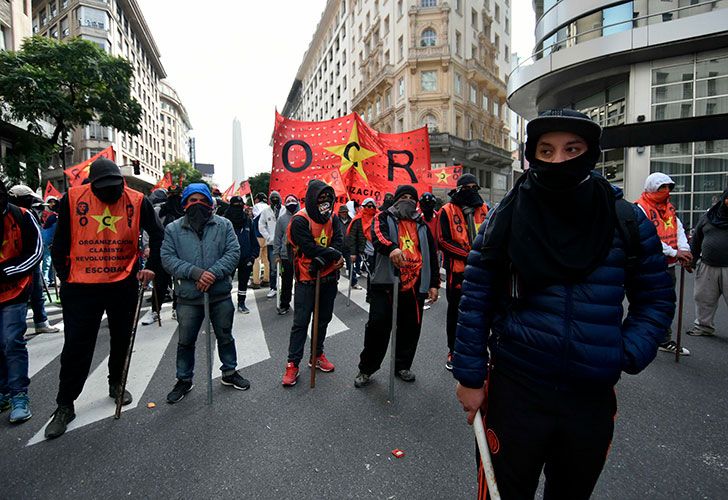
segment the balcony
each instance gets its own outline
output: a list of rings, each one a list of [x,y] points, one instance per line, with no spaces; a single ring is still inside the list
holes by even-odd
[[[416,47],[410,47],[408,53],[408,59],[411,61],[422,62],[432,60],[438,60],[451,57],[450,48],[448,44],[443,44],[438,46]]]
[[[468,78],[473,80],[480,84],[485,85],[489,90],[497,95],[501,98],[505,99],[506,95],[506,87],[504,82],[499,79],[496,66],[488,67],[480,61],[476,59],[471,58],[466,60],[466,68],[468,71]]]
[[[379,88],[380,86],[387,85],[391,87],[393,84],[393,67],[391,64],[387,64],[363,85],[360,91],[352,98],[351,109],[353,109],[357,106],[373,92]]]

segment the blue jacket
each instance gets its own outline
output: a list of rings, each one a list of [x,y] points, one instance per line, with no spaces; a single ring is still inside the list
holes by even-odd
[[[240,262],[245,262],[255,260],[260,255],[260,247],[255,232],[251,218],[246,218],[243,226],[237,236],[238,242],[240,246]]]
[[[177,282],[176,292],[179,302],[185,304],[203,304],[203,293],[197,290],[195,283],[206,269],[215,275],[217,279],[208,291],[212,302],[229,298],[232,287],[232,275],[239,265],[240,248],[237,237],[230,221],[214,214],[205,226],[201,238],[189,224],[186,216],[178,219],[166,226],[161,251],[162,266]]]
[[[574,390],[615,386],[623,371],[632,374],[640,372],[654,359],[658,346],[673,318],[675,306],[674,286],[667,272],[661,244],[653,225],[638,208],[633,206],[639,229],[641,254],[631,276],[626,276],[625,244],[616,228],[611,249],[602,264],[581,283],[576,285],[556,285],[519,294],[512,290],[508,262],[486,268],[478,250],[471,251],[468,257],[460,304],[453,366],[454,377],[463,385],[473,388],[481,387],[486,380],[489,348],[495,369],[506,371],[525,380],[561,389]],[[472,248],[480,248],[486,224],[484,223]],[[623,303],[625,292],[629,302],[628,314],[624,318]]]

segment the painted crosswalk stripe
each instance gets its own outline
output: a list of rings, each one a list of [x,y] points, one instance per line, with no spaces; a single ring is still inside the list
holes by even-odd
[[[366,302],[366,289],[364,286],[362,290],[358,290],[352,289],[351,294],[351,302],[355,304],[364,310],[368,312],[369,310],[369,303]],[[338,285],[338,291],[344,295],[344,305],[346,300],[346,296],[348,292],[348,279],[340,279]]]
[[[136,408],[154,374],[177,327],[177,323],[168,317],[163,320],[163,326],[142,335],[137,336],[127,384],[127,388],[134,397],[134,401],[129,405],[123,407],[123,412]],[[115,409],[115,403],[108,395],[108,355],[88,377],[81,395],[74,404],[76,416],[75,420],[69,424],[68,431],[74,430],[102,419],[113,416]],[[44,440],[44,432],[46,425],[44,425],[26,445],[30,446]]]

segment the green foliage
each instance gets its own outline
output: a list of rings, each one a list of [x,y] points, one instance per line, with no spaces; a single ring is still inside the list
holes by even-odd
[[[173,182],[178,183],[181,175],[183,176],[182,186],[183,188],[192,183],[204,182],[202,179],[202,173],[195,169],[191,163],[183,160],[178,159],[166,163],[163,168],[164,172],[171,172]]]
[[[263,172],[249,178],[249,182],[251,190],[252,196],[254,196],[259,193],[262,192],[268,195],[269,193],[270,176],[270,172]]]
[[[29,134],[24,134],[15,140],[13,147],[6,156],[0,159],[0,164],[3,174],[8,185],[23,184],[35,189],[40,185],[39,170],[39,166],[48,164],[48,159],[57,151],[48,141],[40,141],[35,137]]]
[[[0,119],[7,120],[28,121],[28,131],[42,137],[42,121],[52,124],[53,132],[49,139],[39,138],[37,142],[47,142],[54,148],[61,136],[76,127],[84,126],[93,121],[97,121],[103,126],[110,126],[120,131],[138,135],[142,112],[141,106],[131,95],[132,64],[125,59],[111,56],[91,42],[76,38],[61,42],[52,38],[36,36],[26,40],[20,51],[0,51],[0,99],[5,105],[0,111]],[[47,157],[38,163],[46,166],[49,162]],[[25,158],[27,164],[32,158]]]

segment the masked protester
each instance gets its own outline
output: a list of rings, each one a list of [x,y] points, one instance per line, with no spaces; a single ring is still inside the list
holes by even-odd
[[[33,277],[30,298],[31,308],[33,312],[34,334],[53,333],[59,333],[59,329],[49,324],[45,307],[44,282],[42,267],[42,263],[39,263],[33,270]],[[36,224],[40,225],[39,218],[34,208],[42,206],[42,201],[35,193],[32,189],[24,185],[15,185],[8,191],[10,203],[18,207],[25,209],[34,219]]]
[[[446,294],[448,303],[447,314],[447,339],[448,353],[445,368],[452,371],[452,355],[454,347],[459,303],[462,291],[462,285],[467,258],[478,230],[485,220],[488,208],[479,194],[479,186],[474,175],[470,174],[464,174],[457,180],[457,187],[449,193],[451,201],[443,206],[439,213],[439,247],[443,252],[447,283]]]
[[[21,208],[10,203],[7,188],[0,179],[0,313],[2,320],[0,327],[0,413],[10,409],[9,422],[16,423],[27,421],[32,415],[29,404],[28,389],[30,382],[28,375],[28,354],[25,341],[27,304],[33,285],[33,275],[42,257],[41,233],[36,220],[26,208]]]
[[[42,216],[41,232],[43,241],[44,253],[42,264],[42,270],[43,276],[49,287],[56,283],[55,273],[52,264],[50,250],[55,232],[58,218],[57,214],[58,206],[58,199],[53,196],[49,196],[46,201],[47,207]]]
[[[155,272],[155,278],[153,284],[153,296],[146,300],[152,304],[150,310],[140,319],[140,323],[145,326],[157,324],[160,317],[162,304],[167,300],[172,300],[168,295],[168,290],[170,283],[170,276],[160,267]],[[161,210],[167,199],[167,191],[161,188],[157,188],[147,197],[154,208],[155,214],[157,214],[158,223],[162,225],[162,220],[159,216]],[[149,238],[146,232],[142,232],[142,238],[143,258],[147,259],[150,253],[149,242]]]
[[[318,179],[309,181],[305,201],[305,208],[294,214],[289,224],[287,235],[294,266],[296,281],[294,303],[294,317],[290,337],[287,366],[282,381],[283,386],[292,386],[296,384],[299,373],[299,364],[302,358],[306,341],[308,328],[315,305],[315,289],[316,277],[320,272],[320,292],[318,326],[317,358],[313,360],[309,358],[309,366],[324,372],[332,372],[336,367],[325,357],[324,344],[328,325],[332,318],[334,303],[338,289],[337,285],[340,268],[345,265],[342,255],[343,237],[340,225],[333,220],[333,211],[335,196],[334,189]]]
[[[293,215],[300,210],[300,206],[298,198],[294,194],[290,194],[285,197],[285,210],[281,210],[276,223],[272,257],[274,266],[280,264],[282,273],[281,277],[280,304],[277,308],[278,315],[286,315],[290,310],[290,304],[292,293],[294,274],[294,270],[292,258],[289,251],[289,247],[287,237],[287,230]]]
[[[181,192],[179,186],[173,185],[168,189],[166,202],[162,204],[158,214],[162,222],[163,227],[165,227],[175,220],[185,215],[181,205]]]
[[[572,110],[551,110],[529,122],[525,155],[531,166],[481,227],[468,257],[461,297],[452,372],[458,381],[457,394],[470,424],[481,407],[497,482],[502,498],[534,498],[543,469],[546,498],[589,498],[605,462],[613,434],[616,400],[614,387],[623,372],[637,374],[655,358],[658,344],[674,314],[675,296],[653,225],[637,207],[622,200],[622,192],[592,170],[600,156],[600,127],[583,114]],[[487,489],[480,470],[479,494],[485,497]],[[622,320],[625,292],[630,302],[627,316]]]
[[[182,195],[182,205],[185,211],[185,216],[166,227],[161,253],[162,265],[173,278],[178,281],[177,294],[178,298],[177,313],[179,336],[176,361],[176,384],[167,397],[167,402],[171,404],[179,402],[193,387],[193,377],[195,361],[195,346],[199,331],[205,319],[204,294],[208,293],[210,319],[216,338],[222,373],[221,384],[240,390],[247,390],[251,384],[237,372],[237,354],[232,332],[233,318],[235,309],[230,295],[232,288],[232,276],[240,263],[240,246],[232,224],[229,220],[214,214],[214,202],[208,187],[202,183],[193,183],[186,187]]]
[[[60,202],[58,224],[51,251],[54,266],[61,281],[61,292],[65,338],[61,359],[60,380],[57,400],[58,407],[45,431],[46,438],[56,438],[64,433],[69,422],[75,418],[73,403],[81,393],[91,365],[102,316],[106,311],[111,345],[109,357],[109,397],[115,399],[120,388],[121,376],[132,329],[137,299],[138,280],[145,285],[153,279],[159,266],[159,251],[163,234],[152,205],[142,194],[126,186],[118,166],[109,159],[99,158],[90,165],[88,184],[71,188]],[[148,232],[150,253],[144,270],[139,270],[138,245],[141,230]],[[124,405],[131,404],[132,396],[126,389],[121,397]]]
[[[255,203],[252,209],[254,218],[253,222],[260,249],[260,257],[254,262],[252,284],[251,289],[259,289],[270,285],[270,263],[268,259],[268,254],[266,240],[260,231],[260,224],[261,214],[268,209],[267,196],[261,192],[254,197]],[[262,282],[261,279],[261,268],[262,270]]]
[[[281,211],[281,199],[280,194],[276,191],[272,191],[270,195],[270,205],[261,208],[258,224],[261,236],[265,242],[267,262],[270,263],[270,270],[265,269],[269,276],[269,282],[270,288],[266,298],[272,298],[276,296],[277,290],[277,269],[274,263],[273,255],[276,224],[277,219]]]
[[[391,207],[394,200],[394,194],[390,193],[386,193],[384,197],[382,205],[379,208],[380,211],[384,211]]]
[[[372,239],[376,253],[376,262],[369,280],[371,284],[369,318],[365,328],[364,348],[360,354],[359,373],[355,379],[355,387],[359,388],[369,384],[372,376],[380,367],[386,353],[392,327],[393,287],[395,276],[399,276],[396,353],[392,353],[395,357],[395,372],[397,377],[406,382],[415,382],[415,375],[411,369],[420,334],[424,301],[426,297],[433,302],[437,300],[440,281],[434,239],[417,210],[418,193],[412,185],[402,185],[397,188],[390,208],[377,214],[372,225]]]
[[[372,242],[371,227],[377,212],[377,209],[373,198],[366,198],[361,205],[361,209],[352,220],[347,229],[348,246],[351,253],[350,258],[354,261],[363,258],[365,265],[365,270],[369,273],[373,271],[375,263],[375,253],[374,246]],[[367,303],[370,299],[370,286],[371,278],[368,276],[367,285]],[[357,283],[356,287],[360,288]]]
[[[696,315],[693,327],[686,334],[693,336],[713,336],[715,332],[714,319],[720,297],[728,304],[728,189],[726,189],[715,204],[701,217],[693,232],[693,237],[691,241],[691,253],[698,265],[695,279],[694,296]],[[693,271],[691,266],[688,270]]]
[[[665,174],[656,172],[649,175],[645,182],[644,191],[636,203],[654,225],[662,243],[662,248],[668,264],[668,271],[675,286],[676,280],[675,264],[677,263],[689,269],[692,265],[692,256],[686,234],[681,220],[677,217],[675,208],[670,201],[670,193],[674,188],[675,184],[671,178]],[[672,331],[669,326],[658,350],[675,354],[677,347],[676,342],[672,340]],[[691,351],[681,346],[680,355],[689,356]]]
[[[249,310],[246,305],[247,287],[255,259],[258,257],[260,250],[253,226],[252,219],[250,219],[245,209],[243,198],[239,196],[233,196],[230,200],[230,204],[225,213],[225,218],[229,220],[232,224],[240,246],[240,256],[238,266],[238,281],[237,304],[238,312],[245,314],[249,314]]]

